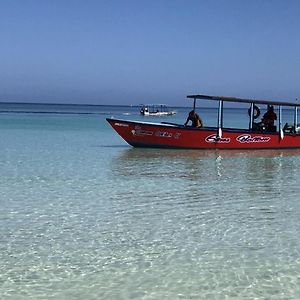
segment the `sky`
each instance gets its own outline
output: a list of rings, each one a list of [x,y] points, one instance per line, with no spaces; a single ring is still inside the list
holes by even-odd
[[[202,94],[291,101],[300,97],[300,1],[284,0],[152,0],[0,0],[0,102],[76,103],[91,104],[120,104],[165,103],[171,105],[185,106],[187,94]]]

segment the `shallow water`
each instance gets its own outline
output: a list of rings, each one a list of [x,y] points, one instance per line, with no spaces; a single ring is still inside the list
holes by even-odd
[[[100,114],[75,115],[0,113],[0,132],[1,136],[0,161],[0,299],[265,299],[300,299],[300,223],[299,184],[300,150],[282,151],[208,151],[141,149],[130,148],[106,123],[104,117],[112,115],[133,119],[140,118],[132,109],[121,108],[111,111],[107,107],[104,114]],[[177,116],[158,120],[184,123],[187,109],[181,109]],[[243,118],[234,112],[231,118],[240,123]]]

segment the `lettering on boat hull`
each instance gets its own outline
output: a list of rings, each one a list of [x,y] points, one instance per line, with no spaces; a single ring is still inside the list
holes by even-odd
[[[182,134],[178,132],[174,133],[167,131],[157,131],[145,130],[140,126],[134,126],[136,127],[132,130],[131,131],[132,135],[137,136],[153,136],[161,138],[170,138],[179,139],[181,135]]]
[[[152,136],[153,134],[153,132],[151,131],[137,130],[133,130],[131,131],[133,135],[138,136]]]
[[[155,134],[155,136],[159,137],[170,138],[172,137],[172,133],[170,133],[167,131],[156,131]]]
[[[256,136],[252,136],[249,134],[244,134],[237,137],[236,140],[241,143],[263,143],[268,142],[270,141],[270,137]]]
[[[124,127],[129,127],[129,125],[124,123],[116,122],[114,124],[115,126]]]
[[[151,136],[153,135],[153,131],[151,131],[143,130],[140,126],[136,126],[134,127],[136,128],[131,131],[133,135],[138,136]]]
[[[207,136],[205,139],[206,142],[209,143],[230,143],[231,139],[227,137],[220,137],[215,134],[214,134]]]
[[[156,131],[155,134],[155,136],[165,138],[172,138],[172,137],[176,139],[178,139],[181,135],[181,133],[177,133],[179,132],[173,134],[173,133],[166,131]]]

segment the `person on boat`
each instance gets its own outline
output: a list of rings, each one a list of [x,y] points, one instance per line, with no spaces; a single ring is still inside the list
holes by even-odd
[[[268,105],[268,107],[267,111],[263,116],[262,120],[261,121],[261,126],[266,128],[267,131],[273,131],[274,129],[274,124],[277,119],[277,116],[275,112],[274,111],[274,107],[272,105]],[[275,130],[276,132],[276,129]]]
[[[188,126],[187,125],[190,120],[192,123],[192,127],[194,127],[198,128],[203,127],[203,122],[199,115],[193,110],[191,111],[190,111],[187,119],[184,125],[184,126]]]

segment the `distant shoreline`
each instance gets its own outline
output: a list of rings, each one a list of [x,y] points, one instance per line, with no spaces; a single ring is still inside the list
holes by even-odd
[[[117,106],[122,107],[138,107],[141,105],[129,105],[131,104],[126,105],[122,104],[122,105],[117,104],[113,105],[109,104],[92,104],[74,103],[46,103],[40,102],[42,103],[36,102],[10,102],[0,101],[0,105],[4,104],[5,105],[11,105],[9,104],[16,105],[40,105],[59,106],[106,106],[113,107]]]

